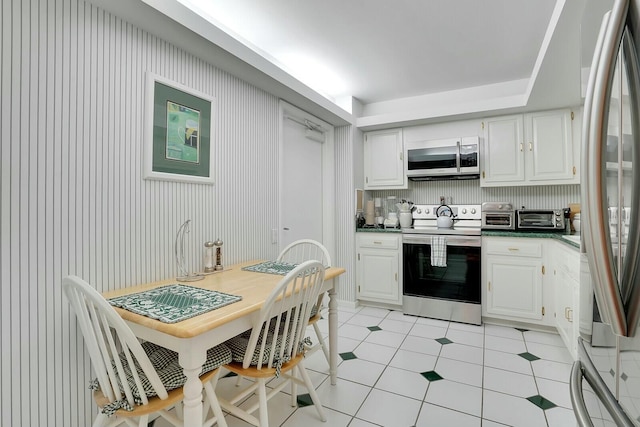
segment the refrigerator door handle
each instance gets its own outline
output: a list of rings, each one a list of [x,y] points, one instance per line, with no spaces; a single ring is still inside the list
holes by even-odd
[[[587,208],[586,225],[588,232],[583,238],[594,280],[594,291],[604,322],[609,324],[616,335],[627,336],[626,318],[614,266],[614,260],[608,235],[608,219],[605,215],[606,205],[604,186],[604,154],[602,148],[606,139],[608,111],[616,61],[629,7],[629,0],[616,0],[610,15],[603,39],[602,47],[595,70],[596,76],[593,82],[593,98],[590,106],[591,112],[585,132],[586,165],[584,201]]]
[[[627,235],[627,246],[623,272],[622,297],[626,305],[626,312],[627,336],[634,337],[640,321],[640,286],[636,286],[640,272],[640,240],[637,229],[638,212],[640,211],[640,198],[632,196],[630,200],[620,199],[624,201],[618,208],[622,215],[618,221],[621,226],[621,232],[628,225],[628,233],[620,233],[619,236]],[[627,66],[627,76],[629,95],[629,103],[632,134],[636,139],[640,132],[640,118],[637,113],[640,109],[640,64],[637,52],[637,41],[632,38],[630,31],[626,31],[623,40],[623,52]],[[640,187],[640,172],[637,166],[631,170],[634,190]],[[633,148],[632,152],[631,165],[640,165],[640,150]]]
[[[570,379],[570,394],[573,410],[580,427],[594,427],[586,407],[582,390],[582,377],[587,381],[600,401],[607,410],[616,424],[616,426],[625,427],[633,427],[634,425],[607,387],[591,360],[584,346],[582,338],[578,338],[578,360],[573,364]]]

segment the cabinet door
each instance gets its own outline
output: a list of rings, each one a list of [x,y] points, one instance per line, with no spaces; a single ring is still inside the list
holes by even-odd
[[[567,248],[561,243],[555,243],[555,247],[553,251],[554,266],[555,316],[555,325],[558,332],[575,360],[577,356],[577,343],[576,338],[579,334],[579,318],[578,307],[580,284],[579,285],[580,273],[580,256],[578,252],[572,249]]]
[[[542,306],[542,261],[538,259],[529,259],[522,257],[496,256],[487,256],[487,269],[487,291],[486,312],[488,316],[494,315],[500,317],[506,316],[511,318],[541,321],[543,317]]]
[[[407,188],[407,178],[404,170],[402,129],[392,129],[390,130],[377,131],[365,133],[364,138],[364,157],[365,189],[402,188]]]
[[[396,304],[400,304],[399,263],[399,251],[367,248],[360,248],[358,253],[357,278],[359,293],[359,298],[363,299]]]
[[[530,181],[557,181],[562,180],[571,181],[577,172],[574,163],[571,116],[571,112],[567,110],[554,110],[525,114],[524,119],[525,126],[526,156],[526,179]]]
[[[525,180],[524,164],[523,115],[515,115],[490,119],[484,122],[484,132],[483,151],[481,157],[481,186],[491,186],[508,185]]]

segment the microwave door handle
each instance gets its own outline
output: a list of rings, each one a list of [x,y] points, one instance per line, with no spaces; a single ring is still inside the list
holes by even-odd
[[[595,80],[589,127],[587,148],[589,152],[586,174],[588,189],[586,196],[588,234],[585,238],[585,245],[593,278],[594,290],[598,304],[604,308],[604,322],[609,324],[616,335],[627,336],[626,316],[615,271],[608,230],[608,221],[604,214],[606,206],[604,194],[604,154],[602,149],[607,130],[605,120],[608,116],[608,111],[618,49],[624,28],[629,4],[628,0],[616,0],[613,7],[605,33],[599,60],[597,66],[597,76]]]
[[[461,141],[459,140],[457,141],[456,142],[456,158],[457,172],[460,173],[461,169],[461,157],[460,153],[461,147]]]

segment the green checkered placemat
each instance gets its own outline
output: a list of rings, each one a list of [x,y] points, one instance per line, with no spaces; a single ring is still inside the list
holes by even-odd
[[[110,304],[166,323],[175,323],[241,300],[242,297],[181,284],[173,284],[159,287],[148,291],[112,298],[108,300]]]
[[[243,267],[242,270],[264,273],[281,275],[285,275],[295,268],[298,264],[289,263],[273,261],[267,261],[261,263],[249,266]]]

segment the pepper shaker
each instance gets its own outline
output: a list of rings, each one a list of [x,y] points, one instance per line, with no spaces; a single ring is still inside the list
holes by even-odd
[[[211,273],[215,271],[214,264],[214,242],[208,241],[204,243],[205,250],[204,248],[203,263],[204,266],[203,271],[206,273]]]
[[[223,266],[221,262],[222,256],[222,254],[221,247],[223,243],[219,238],[214,242],[213,243],[216,248],[216,261],[215,268],[214,266],[215,271],[219,271],[223,270]]]

